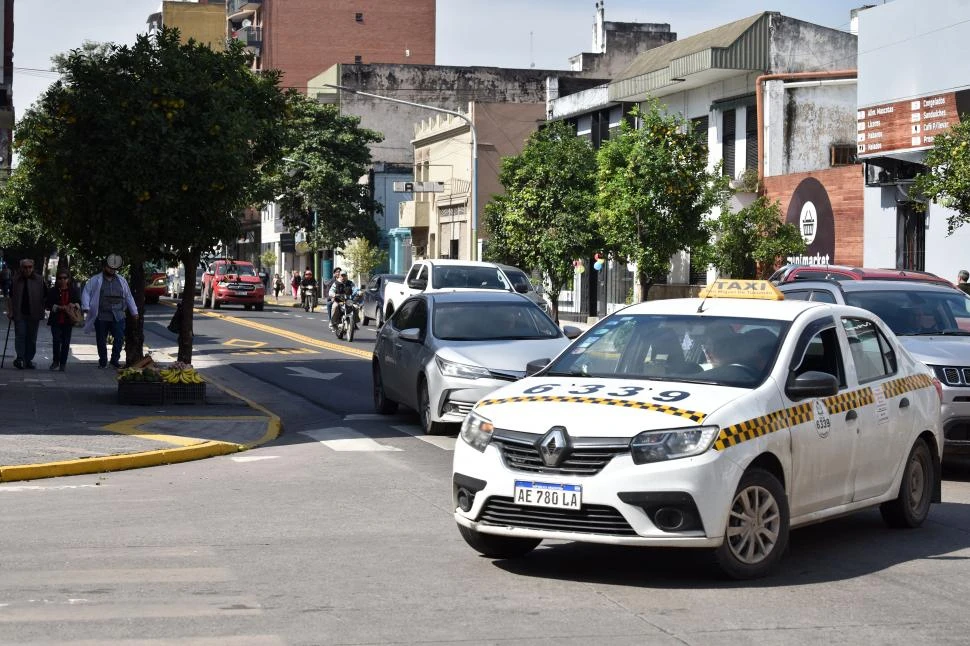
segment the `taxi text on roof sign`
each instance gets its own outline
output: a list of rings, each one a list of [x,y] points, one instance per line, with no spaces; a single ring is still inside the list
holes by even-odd
[[[784,296],[770,281],[762,280],[737,280],[725,279],[716,281],[700,292],[699,297],[704,298],[727,298],[773,300],[784,300]]]

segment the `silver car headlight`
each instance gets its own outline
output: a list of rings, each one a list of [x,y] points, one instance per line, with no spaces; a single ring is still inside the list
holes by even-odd
[[[644,431],[633,438],[630,445],[633,460],[635,464],[643,464],[689,457],[701,454],[709,450],[719,433],[720,428],[716,426],[686,427],[685,428]]]
[[[486,368],[480,366],[457,363],[436,356],[435,359],[437,365],[442,374],[447,377],[454,377],[470,379],[487,378],[491,376],[489,372]]]
[[[460,436],[463,441],[473,448],[483,453],[493,437],[494,426],[491,421],[473,411],[466,416],[461,428]]]

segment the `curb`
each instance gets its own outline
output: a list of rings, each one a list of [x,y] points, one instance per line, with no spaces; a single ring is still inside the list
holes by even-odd
[[[0,466],[0,482],[10,482],[118,471],[192,461],[249,450],[276,439],[282,431],[281,418],[259,404],[209,377],[204,377],[207,381],[229,395],[243,401],[250,407],[267,416],[267,429],[263,436],[255,442],[243,444],[210,440],[188,446],[153,450],[145,452],[78,459],[47,463],[7,466]]]

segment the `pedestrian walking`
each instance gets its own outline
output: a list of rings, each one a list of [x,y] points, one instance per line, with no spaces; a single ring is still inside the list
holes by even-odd
[[[274,295],[277,302],[279,298],[279,294],[284,290],[284,284],[282,279],[279,273],[276,273],[274,277]]]
[[[70,349],[71,338],[76,322],[80,320],[80,292],[72,283],[70,276],[66,271],[59,271],[56,276],[55,285],[48,289],[45,305],[50,312],[47,322],[51,329],[53,352],[50,370],[65,371]]]
[[[299,289],[301,282],[301,278],[299,272],[293,269],[290,284],[291,285],[293,298],[295,299],[299,298]]]
[[[45,288],[43,278],[34,271],[34,261],[23,258],[20,262],[20,273],[12,281],[10,298],[6,299],[8,319],[13,321],[15,333],[15,346],[16,358],[13,364],[16,369],[32,369],[36,367],[33,361],[36,351],[36,342],[39,325],[45,314],[44,303]]]
[[[84,331],[88,333],[95,332],[100,368],[105,368],[109,362],[107,350],[107,337],[110,332],[114,339],[109,363],[116,368],[120,368],[120,354],[125,334],[125,311],[126,305],[133,319],[138,319],[138,310],[127,281],[116,272],[123,264],[120,255],[110,254],[105,259],[102,272],[91,277],[87,282],[81,296],[81,307],[85,317]]]

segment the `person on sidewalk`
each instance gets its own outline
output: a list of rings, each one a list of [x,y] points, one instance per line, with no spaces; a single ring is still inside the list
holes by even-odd
[[[958,279],[957,277],[956,287],[961,290],[970,295],[970,283],[967,282],[970,281],[970,273],[966,270],[960,270],[958,273]]]
[[[277,304],[280,293],[284,291],[284,284],[282,279],[279,273],[276,273],[274,279],[274,293]]]
[[[12,364],[18,369],[32,369],[36,367],[32,360],[36,353],[36,344],[39,325],[44,316],[44,282],[42,277],[34,271],[34,261],[23,258],[20,262],[20,273],[12,281],[10,296],[7,300],[7,317],[13,322],[15,329],[15,344],[16,358]]]
[[[65,371],[70,348],[70,344],[75,321],[72,310],[80,315],[80,292],[72,283],[69,274],[65,271],[59,271],[56,276],[55,285],[48,289],[45,306],[51,311],[46,324],[51,328],[53,349],[50,370],[56,370]]]
[[[293,270],[290,283],[292,291],[293,298],[298,300],[299,296],[299,289],[301,282],[301,278],[297,270]]]
[[[121,257],[116,254],[111,254],[105,258],[102,272],[91,277],[88,281],[81,295],[81,308],[86,318],[84,328],[85,333],[95,332],[100,368],[105,368],[108,363],[107,344],[107,336],[110,331],[113,337],[113,342],[110,363],[114,368],[120,368],[120,354],[125,335],[125,309],[126,305],[133,319],[138,319],[138,310],[127,281],[116,272],[123,265]]]

